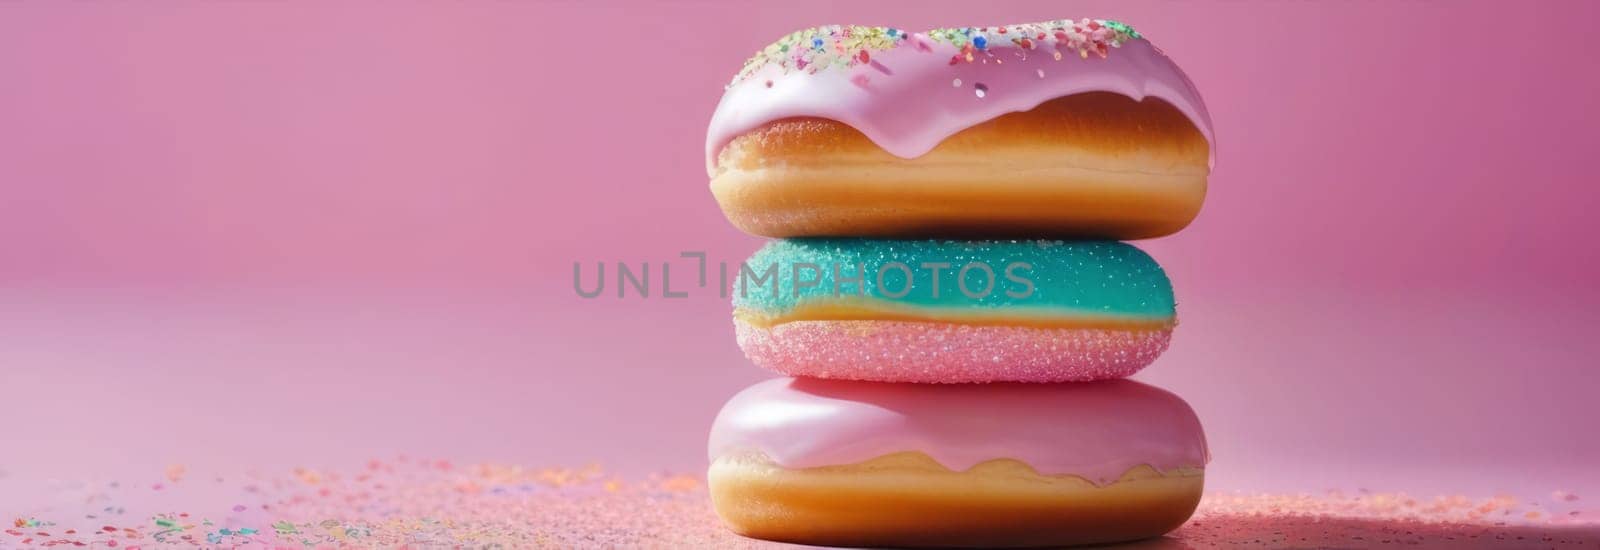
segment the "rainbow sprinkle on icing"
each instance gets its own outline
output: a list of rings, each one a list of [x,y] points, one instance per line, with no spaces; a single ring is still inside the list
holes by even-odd
[[[1087,58],[1091,52],[1105,58],[1111,49],[1142,36],[1130,26],[1117,21],[1085,18],[1078,20],[1060,20],[994,27],[969,27],[937,29],[922,33],[911,33],[892,27],[844,26],[837,25],[816,27],[791,33],[763,49],[747,61],[729,86],[748,79],[761,69],[770,65],[779,67],[783,73],[802,71],[812,74],[831,67],[844,68],[870,64],[874,54],[907,45],[928,50],[931,42],[948,44],[958,49],[949,64],[968,63],[993,55],[992,49],[1007,47],[1023,52],[1051,46],[1053,58],[1063,59],[1063,52],[1075,53],[1081,58]]]

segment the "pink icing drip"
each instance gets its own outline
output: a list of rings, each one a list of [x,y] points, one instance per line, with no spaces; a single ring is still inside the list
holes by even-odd
[[[1086,92],[1112,92],[1138,100],[1153,96],[1171,104],[1188,117],[1211,144],[1213,162],[1216,148],[1210,118],[1198,91],[1179,67],[1145,39],[1133,39],[1111,50],[1105,59],[1095,54],[1080,59],[1076,51],[1066,51],[1059,62],[1052,57],[1052,47],[1045,46],[1029,51],[1004,43],[977,54],[974,63],[948,63],[958,48],[917,33],[907,40],[912,43],[874,54],[871,64],[823,70],[814,74],[770,64],[729,87],[714,113],[707,136],[707,164],[714,169],[717,155],[734,137],[776,120],[793,117],[816,117],[834,120],[854,127],[891,154],[907,159],[921,156],[955,133],[1007,113],[1029,110],[1050,99]],[[981,83],[987,90],[980,98],[974,88]]]
[[[1023,461],[1042,473],[1078,475],[1098,484],[1109,483],[1134,466],[1146,464],[1163,471],[1179,467],[1202,467],[1210,460],[1199,421],[1186,402],[1164,390],[1129,380],[1063,384],[924,385],[842,381],[799,378],[780,378],[759,383],[734,396],[722,409],[712,427],[708,452],[713,460],[728,453],[759,451],[786,468],[803,468],[854,463],[898,452],[921,451],[951,470],[963,471],[989,459],[1008,458]]]

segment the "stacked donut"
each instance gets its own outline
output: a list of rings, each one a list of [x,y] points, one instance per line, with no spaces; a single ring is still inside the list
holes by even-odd
[[[748,233],[774,238],[741,266],[732,290],[738,344],[754,364],[788,376],[751,386],[728,401],[711,428],[709,482],[716,512],[731,529],[751,537],[811,544],[891,546],[1034,546],[1122,541],[1161,535],[1188,519],[1198,502],[1208,455],[1199,421],[1185,401],[1160,389],[1125,379],[1164,352],[1176,321],[1171,283],[1154,259],[1120,240],[1163,236],[1182,229],[1198,214],[1214,149],[1208,116],[1195,88],[1173,62],[1126,24],[1089,19],[915,33],[885,27],[823,27],[794,32],[756,54],[730,84],[711,122],[706,148],[712,190],[730,222]]]

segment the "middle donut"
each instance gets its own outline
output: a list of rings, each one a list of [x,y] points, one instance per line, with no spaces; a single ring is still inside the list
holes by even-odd
[[[790,376],[909,383],[1044,382],[1085,381],[1126,377],[1147,366],[1167,348],[1176,319],[1173,293],[1167,276],[1154,260],[1134,246],[1112,241],[969,241],[830,239],[791,239],[771,241],[740,266],[731,283],[738,345],[756,365]]]

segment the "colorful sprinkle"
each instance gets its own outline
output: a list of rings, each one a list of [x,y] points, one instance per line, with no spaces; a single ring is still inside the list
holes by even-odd
[[[1092,19],[1075,20],[1059,20],[991,28],[958,28],[936,29],[918,35],[887,27],[847,26],[824,26],[794,32],[768,46],[749,59],[730,85],[744,81],[765,67],[776,66],[784,73],[795,72],[814,73],[835,68],[847,68],[871,63],[876,54],[908,44],[920,51],[930,51],[932,44],[948,44],[958,51],[950,60],[950,64],[988,62],[992,50],[1003,46],[1023,52],[1053,45],[1052,56],[1059,61],[1062,51],[1076,52],[1082,59],[1092,52],[1105,57],[1112,48],[1143,37],[1129,26],[1115,21]],[[990,41],[990,32],[996,35],[1016,36],[1010,40]],[[1040,44],[1053,36],[1054,44]]]
[[[131,497],[112,490],[80,510],[61,510],[58,519],[14,518],[0,535],[0,548],[67,547],[139,548],[235,547],[240,548],[776,548],[771,544],[740,537],[723,528],[712,513],[705,481],[698,475],[659,475],[626,482],[595,467],[547,468],[500,464],[441,467],[438,461],[377,461],[348,472],[322,472],[313,484],[300,472],[286,472],[238,486],[240,493],[261,501],[262,516],[214,522],[199,514],[159,513],[126,526],[95,519],[109,499]],[[1205,496],[1193,518],[1163,539],[1165,546],[1205,548],[1363,547],[1382,546],[1434,548],[1593,548],[1600,544],[1600,521],[1548,502],[1540,506],[1509,497],[1471,498],[1464,496],[1421,497],[1364,492],[1311,495],[1212,493]],[[1577,501],[1575,494],[1561,491],[1557,503]]]

